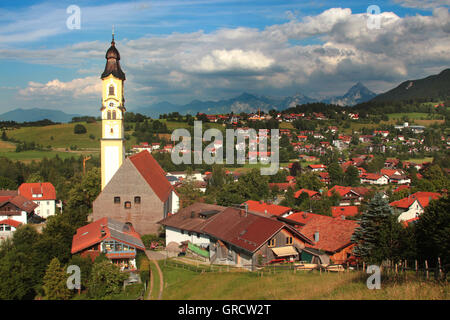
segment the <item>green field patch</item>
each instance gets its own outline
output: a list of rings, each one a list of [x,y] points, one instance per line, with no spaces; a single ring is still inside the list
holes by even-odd
[[[34,141],[36,143],[44,146],[45,147],[50,146],[58,148],[68,148],[75,145],[79,148],[99,148],[102,131],[101,122],[92,123],[80,122],[87,129],[87,133],[81,134],[74,134],[74,126],[78,123],[59,124],[40,127],[25,127],[8,131],[8,136],[16,140],[30,142]]]

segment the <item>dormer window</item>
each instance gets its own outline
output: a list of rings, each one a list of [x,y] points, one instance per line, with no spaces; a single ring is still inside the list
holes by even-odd
[[[115,89],[113,85],[110,85],[109,90],[109,95],[110,95],[114,96],[115,94]]]

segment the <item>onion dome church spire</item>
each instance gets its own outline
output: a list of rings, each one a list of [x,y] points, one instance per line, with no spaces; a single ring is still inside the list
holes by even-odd
[[[120,61],[120,54],[116,47],[115,48],[114,34],[114,29],[113,29],[111,47],[107,50],[105,58],[107,59],[107,63],[106,64],[105,69],[101,76],[101,80],[107,77],[111,74],[117,78],[121,80],[125,80],[125,73],[121,70],[119,59]]]

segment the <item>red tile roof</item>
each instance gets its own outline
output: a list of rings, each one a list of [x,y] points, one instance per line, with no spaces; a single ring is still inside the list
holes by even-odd
[[[303,193],[307,193],[309,197],[311,197],[318,194],[321,195],[316,191],[305,189],[301,189],[296,192],[295,191],[294,197],[296,198],[301,197],[299,196]]]
[[[298,229],[306,236],[311,239],[314,239],[314,235],[317,231],[319,234],[319,241],[314,243],[313,245],[307,245],[305,246],[329,252],[336,252],[345,247],[351,244],[351,237],[355,229],[358,225],[357,221],[336,219],[328,216],[318,215],[314,215],[309,218],[305,225]]]
[[[4,224],[9,225],[15,228],[18,228],[21,224],[22,226],[22,223],[14,220],[12,219],[5,219],[0,221],[0,225]]]
[[[23,211],[30,213],[38,206],[37,204],[20,195],[16,195],[18,196],[2,196],[0,199],[0,207],[9,202],[11,203]]]
[[[166,177],[166,173],[152,156],[149,151],[145,150],[137,154],[129,157],[130,160],[139,172],[162,202],[165,202],[168,198],[170,194],[174,189]]]
[[[146,250],[139,235],[132,226],[128,226],[125,224],[109,218],[105,217],[79,228],[78,228],[76,233],[73,237],[71,254],[74,254],[101,242],[107,239],[113,239],[141,250]],[[102,235],[102,229],[104,232]]]
[[[54,186],[49,182],[45,182],[41,183],[25,183],[21,184],[18,190],[18,193],[28,199],[33,201],[36,200],[38,201],[43,200],[56,200],[56,192]],[[33,194],[38,195],[43,195],[40,197],[33,197]]]
[[[213,221],[204,227],[204,232],[211,235],[216,238],[244,249],[250,252],[255,252],[259,247],[265,243],[279,231],[284,228],[289,230],[295,234],[304,241],[308,243],[312,243],[310,239],[306,238],[301,232],[292,228],[281,222],[271,218],[258,215],[250,212],[245,215],[245,211],[234,208],[228,208],[216,216]]]
[[[252,211],[262,213],[266,213],[266,212],[271,215],[274,215],[279,216],[284,214],[287,213],[292,210],[292,209],[288,207],[271,204],[269,204],[262,202],[262,203],[258,201],[249,200],[243,203],[248,205],[248,211]]]
[[[391,206],[406,209],[408,208],[417,200],[422,207],[424,208],[428,205],[431,200],[435,200],[440,198],[442,195],[438,193],[430,192],[416,192],[410,196],[390,203]]]
[[[288,190],[288,188],[290,188],[295,189],[296,185],[295,183],[289,183],[285,182],[287,183],[269,183],[269,188],[276,187],[280,190]]]
[[[330,189],[327,194],[328,197],[331,197],[333,192],[333,189],[339,196],[343,197],[346,194],[352,191],[352,189],[351,187],[347,187],[336,185]]]
[[[354,215],[358,214],[358,207],[356,206],[333,206],[332,208],[331,206],[332,215],[333,217],[350,216],[356,216]]]

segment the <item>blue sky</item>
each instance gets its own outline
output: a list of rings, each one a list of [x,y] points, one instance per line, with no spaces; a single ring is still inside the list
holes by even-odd
[[[2,74],[0,81],[0,113],[17,108],[42,108],[57,109],[71,113],[97,114],[98,110],[100,75],[104,67],[104,54],[110,44],[112,24],[115,28],[117,46],[122,56],[121,64],[127,75],[126,92],[128,110],[162,101],[183,104],[195,99],[201,100],[230,98],[243,92],[283,96],[301,93],[315,97],[343,94],[354,83],[361,81],[374,92],[382,92],[405,80],[430,75],[450,66],[449,49],[450,21],[448,11],[450,0],[419,0],[361,1],[293,1],[275,0],[231,1],[221,0],[103,1],[18,1],[2,0],[0,6],[0,67]],[[67,8],[74,4],[81,9],[81,29],[69,30],[66,26]],[[367,6],[376,4],[380,7],[380,30],[367,29]]]

